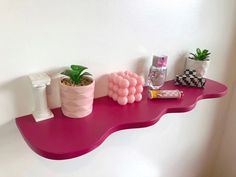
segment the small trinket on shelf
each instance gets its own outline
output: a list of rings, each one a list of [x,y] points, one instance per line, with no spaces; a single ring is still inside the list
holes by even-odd
[[[29,78],[31,81],[33,89],[33,93],[35,104],[33,114],[33,116],[36,122],[40,121],[54,117],[53,113],[52,113],[48,107],[47,103],[46,90],[46,86],[49,85],[50,85],[51,79],[46,73],[35,73],[37,74],[33,74],[29,75]]]
[[[204,88],[206,81],[206,79],[202,77],[197,76],[197,74],[195,70],[191,70],[187,69],[185,70],[183,75],[176,75],[175,84],[176,85],[180,85],[193,87]]]
[[[182,98],[183,94],[183,91],[177,90],[149,90],[148,93],[148,97],[151,99],[157,98],[160,99],[178,99]]]
[[[118,102],[121,105],[125,105],[128,103],[134,103],[136,100],[137,102],[142,100],[142,96],[144,80],[143,77],[139,76],[135,73],[128,71],[124,71],[126,72],[115,72],[108,75],[108,96],[112,98],[113,100]]]
[[[167,73],[167,66],[166,68],[167,62],[167,56],[153,56],[152,66],[151,66],[149,71],[148,78],[147,82],[149,87],[152,89],[159,89],[164,83],[166,79]]]

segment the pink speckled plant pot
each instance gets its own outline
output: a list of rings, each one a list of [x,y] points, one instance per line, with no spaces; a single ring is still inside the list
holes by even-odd
[[[75,118],[82,118],[88,115],[92,112],[94,95],[95,82],[93,78],[93,82],[89,85],[85,86],[80,86],[76,87],[72,86],[68,86],[60,82],[60,88],[61,104],[61,108],[64,115],[68,117]]]

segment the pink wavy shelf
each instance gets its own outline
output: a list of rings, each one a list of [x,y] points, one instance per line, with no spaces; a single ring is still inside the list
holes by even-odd
[[[65,117],[62,113],[60,108],[52,110],[55,117],[47,120],[36,123],[31,115],[16,118],[16,123],[22,135],[29,146],[38,154],[46,158],[58,160],[74,158],[90,152],[97,147],[111,134],[116,131],[124,129],[138,128],[150,126],[158,122],[162,115],[169,113],[185,112],[193,109],[198,100],[203,99],[221,97],[225,95],[227,91],[227,87],[213,80],[207,80],[205,89],[184,87],[180,86],[175,86],[173,81],[167,81],[162,89],[178,89],[184,91],[184,95],[182,99],[178,100],[149,100],[147,97],[147,90],[145,87],[143,94],[143,99],[141,102],[130,104],[123,106],[119,105],[107,96],[95,99],[94,102],[93,112],[85,118],[81,119],[74,119]]]

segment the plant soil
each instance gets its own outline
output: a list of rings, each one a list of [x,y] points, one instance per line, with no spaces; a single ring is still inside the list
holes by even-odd
[[[94,81],[90,78],[86,77],[82,77],[79,84],[72,83],[74,82],[70,79],[69,78],[65,78],[60,81],[62,82],[61,83],[68,86],[76,86],[74,87],[79,86],[85,86],[89,85]]]

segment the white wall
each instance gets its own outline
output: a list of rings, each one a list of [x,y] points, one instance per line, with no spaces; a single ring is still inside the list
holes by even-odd
[[[105,0],[101,1],[89,0],[72,1],[54,0],[47,1],[25,0],[20,1],[6,0],[0,0],[0,90],[1,117],[0,122],[0,176],[6,177],[15,176],[45,176],[60,177],[85,176],[145,177],[195,177],[207,175],[212,166],[212,161],[218,146],[224,124],[225,112],[229,102],[229,96],[220,99],[201,101],[192,112],[181,114],[173,114],[165,115],[160,122],[149,128],[118,132],[110,136],[99,148],[88,154],[75,159],[63,161],[52,161],[40,157],[30,150],[23,140],[14,123],[15,117],[31,113],[33,107],[30,86],[26,76],[31,73],[45,71],[53,73],[70,64],[80,64],[88,66],[90,71],[94,74],[97,80],[96,96],[104,95],[106,91],[106,82],[102,79],[104,74],[109,72],[128,69],[141,72],[140,67],[146,71],[150,64],[150,57],[151,53],[165,54],[169,55],[168,68],[168,78],[172,79],[175,74],[182,71],[184,64],[184,56],[186,52],[193,51],[196,47],[207,48],[212,52],[212,61],[209,71],[208,77],[232,86],[233,80],[230,74],[236,74],[230,64],[232,51],[230,47],[234,31],[235,13],[236,9],[235,0],[145,0]]]
[[[224,176],[231,177],[235,177],[236,175],[235,162],[236,164],[236,151],[235,153],[236,145],[235,137],[236,131],[236,112],[235,108],[236,102],[236,90],[235,90],[232,98],[231,105],[229,111],[228,118],[225,131],[223,136],[223,140],[221,145],[216,163],[214,167],[214,177],[220,177]],[[235,87],[236,89],[236,84]]]
[[[217,154],[217,157],[214,165],[213,176],[216,177],[220,177],[224,176],[231,177],[235,177],[236,175],[236,171],[235,167],[236,161],[236,150],[235,152],[236,146],[235,136],[236,134],[236,108],[235,110],[236,102],[236,79],[235,74],[233,77],[234,83],[231,89],[231,98],[229,107],[228,107],[226,120],[225,127],[223,134],[222,142],[220,144],[220,148]],[[235,39],[233,44],[232,45],[232,51],[236,51],[236,31],[235,34]],[[234,58],[232,64],[235,68],[236,64],[236,57],[235,55],[231,57]],[[236,22],[235,24],[235,30],[236,28]]]

